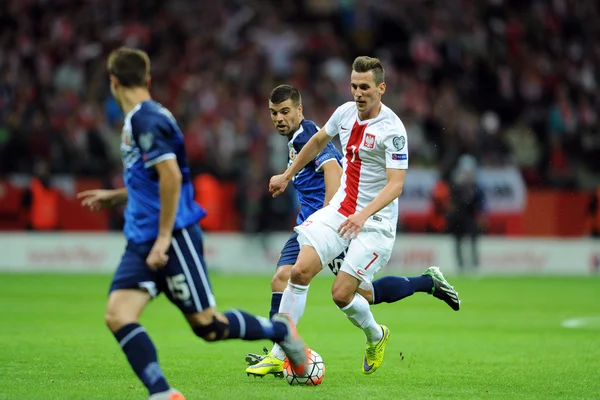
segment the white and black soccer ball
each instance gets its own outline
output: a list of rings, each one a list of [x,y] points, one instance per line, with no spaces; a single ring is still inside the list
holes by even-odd
[[[284,362],[283,374],[287,381],[291,385],[298,385],[315,386],[322,383],[325,373],[325,366],[322,358],[318,353],[311,349],[308,351],[310,352],[306,376],[297,376],[293,371],[287,357]]]

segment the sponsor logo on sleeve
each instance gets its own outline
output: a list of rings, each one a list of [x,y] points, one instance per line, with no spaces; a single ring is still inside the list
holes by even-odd
[[[393,153],[392,156],[392,160],[403,161],[408,159],[407,154],[395,153]]]

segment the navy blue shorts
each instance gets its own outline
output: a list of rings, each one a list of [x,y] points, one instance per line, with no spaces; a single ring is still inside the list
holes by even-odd
[[[299,244],[297,240],[298,235],[295,231],[285,244],[281,252],[279,260],[277,264],[277,268],[284,265],[294,265],[298,257],[300,250]],[[345,253],[343,253],[329,263],[328,266],[336,276],[341,266],[344,259]]]
[[[298,257],[300,249],[299,244],[297,240],[298,235],[295,231],[287,241],[284,246],[280,254],[280,257],[276,267],[279,267],[285,265],[294,265]]]
[[[154,297],[163,292],[183,313],[188,314],[199,312],[210,307],[215,307],[216,303],[208,276],[203,256],[202,230],[195,224],[183,229],[173,232],[172,244],[168,252],[168,261],[165,267],[156,271],[149,268],[145,261],[155,241],[138,244],[129,241],[116,271],[110,288],[110,292],[121,289],[145,289]]]

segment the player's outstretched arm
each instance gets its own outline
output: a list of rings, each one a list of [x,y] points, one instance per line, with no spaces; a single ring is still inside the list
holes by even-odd
[[[321,128],[303,147],[294,161],[283,174],[274,176],[270,180],[269,190],[273,197],[276,197],[285,191],[288,184],[292,179],[296,173],[302,169],[322,151],[332,138],[326,134],[325,128]]]
[[[81,200],[81,205],[95,212],[122,204],[127,203],[128,196],[126,188],[122,188],[118,189],[109,190],[101,189],[97,189],[84,191],[77,194],[77,198]]]
[[[324,173],[324,177],[326,192],[323,207],[327,206],[339,188],[341,183],[342,169],[338,162],[335,160],[328,162],[321,167]]]
[[[338,230],[341,236],[348,238],[352,238],[356,236],[368,218],[375,214],[401,195],[407,170],[405,169],[397,169],[387,168],[386,173],[388,181],[386,185],[381,191],[364,209],[357,213],[349,216],[340,226]]]

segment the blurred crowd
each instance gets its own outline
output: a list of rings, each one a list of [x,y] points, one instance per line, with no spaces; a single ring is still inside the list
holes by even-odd
[[[273,130],[267,107],[268,94],[275,85],[288,82],[302,91],[306,117],[322,125],[336,106],[351,99],[349,88],[350,65],[355,55],[379,56],[386,68],[387,91],[383,101],[401,116],[409,134],[410,165],[440,168],[443,175],[449,175],[461,154],[475,155],[479,166],[517,166],[530,186],[580,188],[590,188],[597,184],[600,171],[600,144],[597,91],[600,62],[600,7],[596,0],[225,0],[202,1],[188,0],[7,0],[0,2],[0,173],[31,173],[39,162],[50,166],[52,173],[102,177],[118,186],[121,169],[119,143],[123,115],[109,93],[105,64],[107,52],[121,45],[144,48],[152,58],[152,96],[172,110],[185,134],[189,160],[195,172],[208,172],[222,180],[237,181],[240,212],[255,221],[264,202],[267,177],[284,167],[287,157],[287,144]],[[291,197],[268,206],[277,213],[294,207]]]

